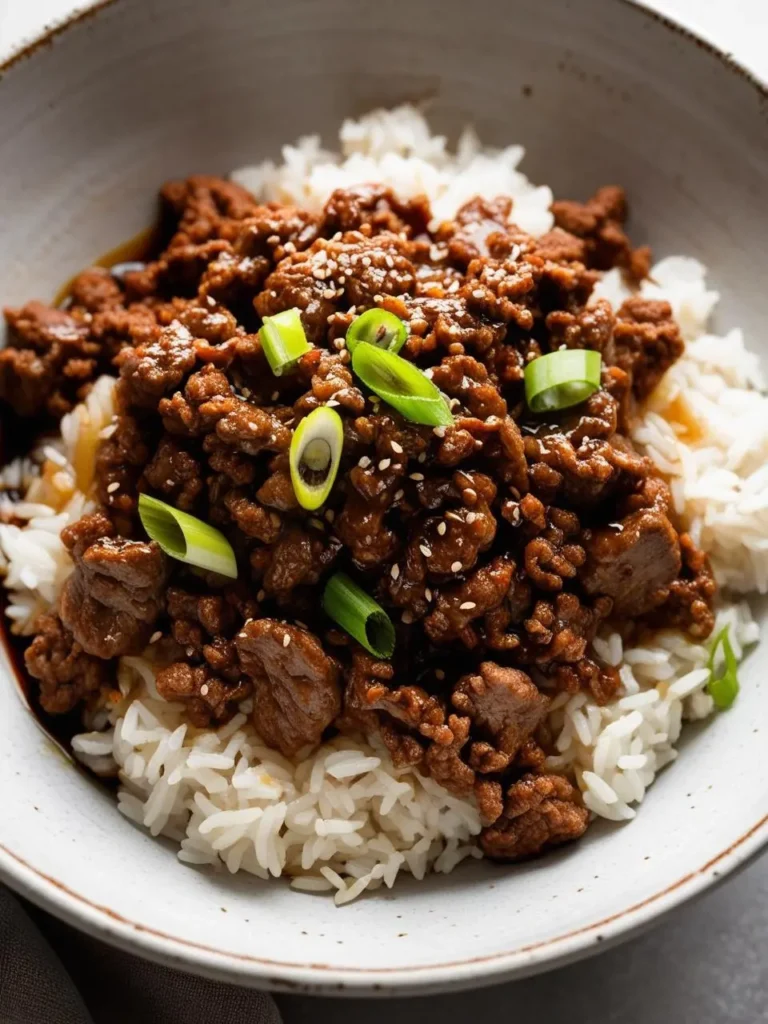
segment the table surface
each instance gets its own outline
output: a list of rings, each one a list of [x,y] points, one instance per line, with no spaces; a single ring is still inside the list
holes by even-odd
[[[579,964],[524,981],[463,994],[381,1002],[283,997],[279,1001],[286,1024],[384,1024],[396,1019],[399,1024],[414,1024],[425,1019],[454,1024],[493,1014],[546,1020],[547,1024],[667,1024],[757,1024],[768,1019],[768,858],[764,858],[696,903],[686,907],[642,937]],[[686,25],[729,52],[763,78],[768,79],[768,0],[646,0],[647,5]],[[0,54],[76,5],[70,0],[0,0]]]

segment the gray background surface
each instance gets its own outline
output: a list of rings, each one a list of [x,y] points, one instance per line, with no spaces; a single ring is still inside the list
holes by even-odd
[[[675,913],[641,937],[578,964],[524,981],[451,996],[392,1000],[384,1002],[283,997],[278,1000],[286,1024],[413,1024],[424,1021],[457,1024],[482,1019],[501,1022],[517,1020],[548,1024],[718,1024],[754,1024],[768,1020],[768,858],[764,858],[707,896]],[[768,80],[768,0],[646,0],[647,4],[696,30]],[[72,0],[0,0],[0,52],[73,6]]]

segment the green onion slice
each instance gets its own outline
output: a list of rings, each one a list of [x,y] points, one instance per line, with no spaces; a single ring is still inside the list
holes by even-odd
[[[235,579],[238,574],[237,563],[233,549],[226,537],[218,530],[199,519],[142,492],[139,497],[139,513],[143,527],[151,539],[157,542],[164,552],[179,561]]]
[[[527,403],[532,411],[538,413],[562,410],[583,402],[600,387],[602,359],[599,352],[586,349],[563,349],[542,356],[531,361],[525,368],[525,391]]]
[[[389,617],[379,605],[344,573],[336,573],[327,583],[323,597],[323,607],[327,615],[331,618],[346,632],[355,639],[370,653],[379,658],[391,658],[395,644],[395,636],[394,627]]]
[[[721,709],[727,709],[734,703],[740,687],[737,674],[738,662],[729,639],[729,626],[725,626],[718,634],[712,646],[707,666],[711,674],[707,689],[717,707]],[[717,660],[717,651],[722,646],[723,662],[721,674],[715,677],[715,669]]]
[[[312,348],[307,340],[301,320],[299,308],[292,308],[271,316],[264,317],[259,335],[266,358],[274,375],[279,376],[293,368],[300,357]]]
[[[393,313],[380,309],[370,309],[362,314],[353,321],[346,334],[346,347],[352,353],[360,342],[370,343],[376,347],[395,353],[399,352],[408,337],[408,329],[405,323]]]
[[[316,510],[327,500],[337,476],[343,447],[343,425],[340,415],[333,408],[319,407],[312,412],[300,422],[293,435],[291,442],[289,459],[292,484],[297,499],[302,507],[309,510]]]
[[[360,341],[352,352],[352,369],[367,387],[399,412],[409,421],[432,426],[449,426],[453,424],[453,417],[446,401],[436,386],[418,367],[395,353],[378,348],[368,342]]]

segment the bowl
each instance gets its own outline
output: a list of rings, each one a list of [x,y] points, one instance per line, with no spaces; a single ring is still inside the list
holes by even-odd
[[[343,117],[408,100],[425,104],[435,127],[452,135],[468,121],[492,144],[516,140],[528,146],[525,170],[563,196],[585,196],[605,181],[623,182],[632,198],[634,238],[652,243],[657,253],[688,252],[708,263],[720,293],[722,325],[743,323],[751,344],[766,355],[763,210],[768,200],[765,90],[731,61],[648,11],[620,0],[516,0],[513,13],[502,0],[475,0],[470,14],[462,0],[395,0],[372,6],[345,0],[294,0],[256,5],[248,0],[106,0],[54,30],[6,62],[0,83],[0,224],[0,298],[5,303],[51,297],[70,274],[150,223],[155,189],[166,178],[194,172],[222,172],[271,154],[304,132],[332,133]],[[677,766],[661,775],[631,825],[595,827],[577,847],[508,870],[480,863],[338,909],[329,901],[270,884],[185,868],[166,844],[150,839],[118,815],[110,795],[66,760],[25,710],[8,656],[0,664],[0,877],[23,895],[76,926],[124,949],[202,974],[261,987],[322,992],[420,992],[487,983],[546,969],[624,939],[742,865],[768,841],[768,781],[763,770],[768,719],[768,646],[757,649],[743,669],[741,697],[732,711],[687,734]]]

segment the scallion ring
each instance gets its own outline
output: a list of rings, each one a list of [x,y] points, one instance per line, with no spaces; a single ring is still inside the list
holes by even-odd
[[[352,353],[360,342],[365,342],[390,352],[397,353],[401,349],[408,337],[408,329],[405,323],[394,314],[384,310],[376,308],[364,312],[354,320],[348,329],[346,336],[346,347]]]
[[[395,641],[394,626],[385,611],[366,593],[344,573],[336,573],[327,583],[323,596],[323,607],[327,615],[332,619],[347,633],[355,639],[370,653],[379,658],[389,659],[394,651]]]
[[[238,572],[236,559],[231,544],[218,529],[143,492],[139,497],[138,505],[141,522],[149,537],[156,542],[166,554],[180,561],[233,579],[237,578]]]
[[[408,421],[431,426],[449,426],[453,424],[453,417],[445,399],[432,381],[414,364],[394,353],[378,348],[370,343],[360,341],[352,352],[352,369],[368,388],[403,415]]]
[[[259,334],[265,356],[274,375],[279,376],[293,368],[300,357],[313,348],[307,340],[298,308],[292,308],[271,316],[265,316]]]
[[[600,387],[602,359],[599,352],[586,349],[563,349],[542,356],[531,361],[525,368],[525,393],[529,408],[536,413],[559,411],[583,402]]]
[[[738,678],[738,662],[729,639],[729,626],[725,626],[718,634],[712,646],[707,666],[710,672],[710,680],[707,685],[707,690],[717,707],[723,710],[728,708],[734,703],[740,688]],[[718,648],[722,648],[723,665],[721,674],[715,677]]]
[[[340,415],[332,408],[319,407],[302,420],[294,432],[291,442],[289,460],[292,485],[299,504],[307,510],[316,510],[327,500],[337,476],[343,445],[343,425]]]

